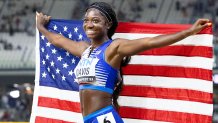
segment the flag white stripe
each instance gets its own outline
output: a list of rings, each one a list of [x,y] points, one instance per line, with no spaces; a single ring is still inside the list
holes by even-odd
[[[58,89],[53,87],[40,86],[40,91],[38,92],[40,96],[52,98],[56,98],[61,100],[65,100],[69,101],[78,102],[80,101],[79,94],[79,92],[75,91],[71,91]]]
[[[72,122],[72,121],[78,123],[83,123],[83,121],[82,114],[80,113],[73,112],[62,110],[51,108],[42,107],[38,107],[37,109],[38,111],[37,116],[38,116],[46,118],[56,119],[65,121]]]
[[[199,34],[201,35],[196,35],[190,36],[176,43],[172,44],[173,45],[186,45],[201,46],[207,46],[211,47],[212,45],[212,43],[213,35],[209,34]],[[149,37],[154,37],[159,35],[161,34],[145,34],[129,33],[115,33],[113,37],[113,39],[119,38],[130,39],[130,40],[135,39]]]
[[[212,64],[213,60],[212,58],[196,57],[191,57],[173,56],[158,56],[146,55],[148,56],[142,55],[135,55],[134,57],[133,55],[129,64],[139,64],[156,65],[162,65],[171,66],[186,67],[201,68],[205,69],[212,70]]]
[[[213,83],[210,81],[197,79],[187,78],[182,78],[168,77],[150,76],[146,76],[128,75],[124,75],[124,84],[126,85],[130,85],[147,86],[154,87],[171,88],[188,89],[200,91],[205,92],[212,93]]]
[[[158,121],[144,120],[137,119],[123,118],[122,118],[124,121],[124,123],[171,123],[173,122],[168,122]]]
[[[207,115],[211,116],[211,112],[213,111],[213,105],[211,104],[202,103],[198,102],[187,101],[168,99],[163,99],[151,98],[135,97],[125,96],[121,96],[120,95],[119,100],[120,105],[125,106],[127,106],[139,108],[154,109],[155,107],[155,110],[161,110],[172,111],[181,112],[198,114]]]

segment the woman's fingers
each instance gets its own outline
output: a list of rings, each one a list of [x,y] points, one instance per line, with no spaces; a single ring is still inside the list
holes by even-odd
[[[212,26],[212,22],[211,21],[207,19],[208,20],[202,20],[205,22],[202,22],[203,29],[204,28],[205,28],[209,26]]]
[[[51,17],[52,16],[48,16],[42,13],[43,12],[38,13],[40,12],[36,12],[37,22],[38,25],[44,25],[48,23]]]
[[[208,24],[207,22],[207,26],[212,26],[212,23],[210,21]]]
[[[41,12],[40,13],[36,12],[36,15],[40,17],[44,18],[48,19],[46,18],[50,19],[51,17],[52,16],[48,16],[44,14]]]
[[[196,34],[205,28],[212,25],[211,21],[208,19],[198,19],[193,25],[190,29],[192,33],[190,34]]]
[[[208,19],[201,19],[200,25],[201,24],[202,25],[211,26],[212,24],[210,20]]]
[[[203,27],[207,26],[211,26],[212,24],[210,20],[208,19],[200,19],[197,21],[197,25],[203,26]]]

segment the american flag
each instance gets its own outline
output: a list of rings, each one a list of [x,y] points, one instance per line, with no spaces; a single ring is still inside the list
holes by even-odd
[[[212,63],[213,65],[212,55],[212,29],[209,27],[195,35],[191,36],[175,44],[165,47],[142,52],[133,56],[128,66],[123,68],[124,76],[124,87],[119,100],[121,107],[119,112],[125,123],[166,123],[170,122],[181,123],[212,123],[213,102]],[[72,55],[63,49],[58,48],[48,42],[46,37],[37,32],[36,41],[36,69],[34,98],[30,123],[83,123],[79,102],[78,85],[75,81],[73,70],[80,59]],[[163,34],[174,33],[189,28],[191,25],[167,24],[126,23],[121,22],[113,38],[122,38],[133,39],[145,37],[152,37]],[[62,35],[73,40],[78,41],[82,40],[89,41],[82,29],[82,21],[56,20],[51,20],[47,27],[48,30]]]

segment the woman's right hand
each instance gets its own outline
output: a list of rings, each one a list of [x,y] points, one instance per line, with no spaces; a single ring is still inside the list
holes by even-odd
[[[189,31],[191,35],[197,34],[198,33],[205,28],[212,25],[212,24],[209,19],[198,19],[192,26],[188,31]]]
[[[49,21],[51,17],[52,16],[43,15],[45,14],[36,12],[36,25],[39,30],[41,28],[39,27],[44,27],[44,25],[46,25]]]

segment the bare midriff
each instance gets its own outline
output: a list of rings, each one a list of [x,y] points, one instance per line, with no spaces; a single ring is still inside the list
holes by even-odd
[[[92,113],[109,105],[112,105],[112,95],[108,93],[96,90],[84,89],[85,90],[80,90],[80,97],[81,111],[83,116],[87,116],[87,115]]]

